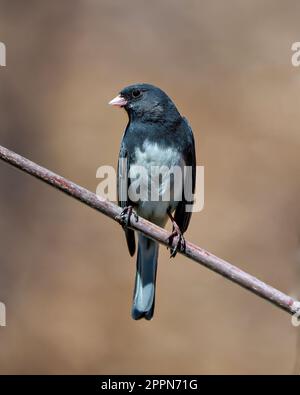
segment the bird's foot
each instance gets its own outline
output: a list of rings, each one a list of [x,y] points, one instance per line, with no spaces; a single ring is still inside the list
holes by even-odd
[[[174,258],[176,256],[177,252],[184,252],[186,247],[186,242],[182,232],[171,214],[169,213],[168,213],[170,220],[171,218],[173,228],[172,231],[171,235],[169,236],[167,240],[170,247],[170,258]],[[173,248],[173,242],[175,239],[175,245]]]
[[[170,258],[174,258],[176,256],[177,252],[184,252],[185,250],[186,244],[185,239],[182,233],[179,229],[174,229],[171,234],[168,238],[168,242],[170,246]],[[175,246],[173,247],[172,248],[173,242],[174,239],[175,241]]]
[[[132,214],[134,217],[136,222],[138,222],[138,216],[135,211],[134,211],[132,206],[126,206],[119,215],[118,214],[115,218],[123,227],[127,227],[130,225],[130,221]]]

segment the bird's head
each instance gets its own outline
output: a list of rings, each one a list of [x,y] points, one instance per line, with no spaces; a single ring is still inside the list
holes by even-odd
[[[128,114],[130,120],[136,120],[144,122],[162,122],[166,119],[173,117],[178,118],[180,115],[171,99],[159,88],[149,84],[136,84],[128,86],[121,91],[114,99],[109,102],[110,105],[121,107],[125,109]]]

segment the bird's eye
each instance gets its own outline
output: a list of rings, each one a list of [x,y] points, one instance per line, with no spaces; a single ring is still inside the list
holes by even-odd
[[[141,91],[138,89],[134,89],[132,92],[132,97],[135,98],[139,97],[141,95]]]

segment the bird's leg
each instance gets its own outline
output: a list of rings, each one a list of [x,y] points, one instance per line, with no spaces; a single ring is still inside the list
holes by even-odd
[[[172,223],[172,231],[171,235],[167,239],[169,243],[171,249],[170,258],[175,257],[178,251],[182,252],[185,251],[186,243],[182,233],[174,218],[169,210],[168,209],[167,213]],[[176,242],[175,247],[171,248],[174,238],[176,238]]]
[[[131,215],[133,215],[137,223],[138,221],[138,216],[131,205],[124,207],[121,213],[114,218],[124,227],[128,227],[130,225],[130,221]]]

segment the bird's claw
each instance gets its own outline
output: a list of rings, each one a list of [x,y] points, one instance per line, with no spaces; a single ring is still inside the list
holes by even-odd
[[[186,243],[182,233],[171,212],[168,209],[167,213],[172,223],[172,231],[171,235],[167,238],[167,241],[169,245],[170,251],[170,258],[172,258],[176,256],[177,252],[184,252],[186,248]],[[173,248],[173,241],[175,239],[175,245]]]
[[[170,258],[174,258],[176,256],[177,252],[184,252],[186,247],[186,244],[185,239],[182,233],[179,228],[180,227],[175,227],[173,223],[173,230],[171,234],[167,239],[170,247]],[[172,246],[174,238],[176,241],[175,240],[175,245],[173,248]]]
[[[119,215],[118,214],[115,218],[123,227],[127,227],[130,225],[130,221],[132,214],[134,217],[136,222],[138,222],[138,216],[135,211],[134,211],[132,206],[126,206]]]

